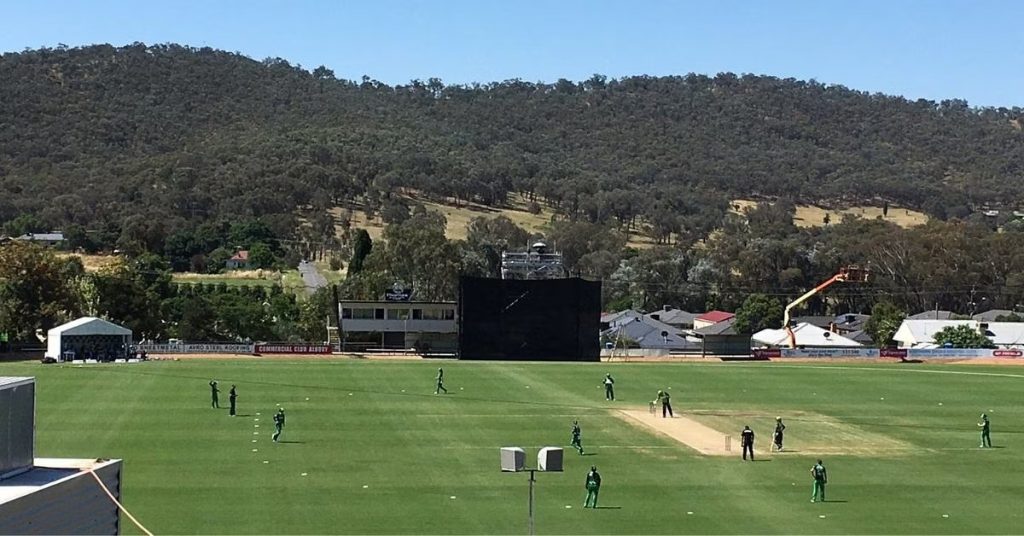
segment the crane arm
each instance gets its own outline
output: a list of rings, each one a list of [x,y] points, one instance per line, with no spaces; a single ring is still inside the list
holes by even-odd
[[[790,326],[790,313],[793,308],[801,304],[813,296],[834,283],[845,279],[845,273],[839,273],[830,278],[813,289],[807,292],[792,302],[787,305],[784,311],[784,324],[783,329],[787,332],[790,348],[796,348],[796,343],[795,335]]]

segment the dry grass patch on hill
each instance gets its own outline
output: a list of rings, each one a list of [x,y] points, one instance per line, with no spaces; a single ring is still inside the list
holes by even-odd
[[[820,207],[807,205],[796,206],[794,224],[800,227],[816,227],[824,225],[825,213],[829,214],[830,223],[840,223],[844,214],[851,214],[866,219],[882,219],[905,228],[926,224],[929,216],[923,213],[897,206],[890,206],[886,215],[883,216],[883,208],[871,206],[858,206],[837,210],[831,210]]]
[[[123,257],[115,255],[95,255],[75,253],[61,253],[56,256],[63,258],[76,257],[80,259],[84,267],[87,272],[96,272],[106,268],[115,267],[123,262]]]
[[[929,217],[921,212],[898,206],[890,206],[885,215],[883,207],[871,206],[856,206],[840,209],[829,209],[813,205],[797,205],[795,209],[794,224],[799,227],[820,227],[824,225],[825,214],[829,214],[830,224],[840,223],[844,214],[855,215],[865,219],[874,219],[879,218],[905,228],[926,224]],[[730,202],[730,212],[743,215],[747,209],[757,208],[759,201],[743,199],[735,199]]]
[[[426,200],[409,195],[403,196],[411,202],[422,204],[428,209],[443,214],[446,219],[446,237],[455,240],[464,240],[467,236],[469,223],[475,218],[506,216],[517,225],[532,233],[543,234],[546,225],[552,220],[554,213],[549,208],[542,205],[541,212],[534,214],[528,210],[529,201],[519,194],[512,194],[508,207],[491,207],[479,204],[461,202],[457,205]],[[346,211],[351,215],[351,228],[365,229],[374,241],[382,236],[385,225],[379,216],[369,220],[360,206],[336,207],[330,211],[336,218]],[[630,233],[626,245],[639,249],[651,248],[657,245],[654,239],[641,231]]]

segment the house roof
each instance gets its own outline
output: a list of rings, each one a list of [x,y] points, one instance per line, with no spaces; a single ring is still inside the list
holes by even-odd
[[[28,233],[15,238],[18,240],[47,241],[64,241],[64,236],[62,232],[51,232],[49,233]]]
[[[989,322],[995,322],[997,317],[1004,316],[1008,316],[1015,313],[1015,311],[1003,309],[992,309],[972,316],[973,320]]]
[[[827,329],[833,324],[835,319],[830,316],[798,316],[791,319],[795,324],[806,323],[825,329]]]
[[[855,341],[864,345],[868,345],[873,344],[873,340],[868,332],[864,330],[859,330],[848,333],[843,336],[851,340]]]
[[[245,262],[249,260],[249,250],[239,250],[228,260],[233,260]]]
[[[666,307],[660,310],[653,311],[644,315],[649,318],[653,318],[662,322],[674,325],[692,325],[697,315],[684,310]]]
[[[641,316],[632,321],[624,323],[606,330],[601,334],[613,339],[619,335],[637,342],[641,348],[650,349],[676,349],[699,348],[698,344],[688,341],[682,336],[677,328],[652,319]],[[665,337],[661,333],[666,333]]]
[[[908,320],[952,320],[957,314],[950,311],[942,310],[928,310],[907,317]]]
[[[731,319],[736,314],[728,312],[715,310],[713,311],[707,312],[697,316],[695,320],[699,320],[707,322],[716,323]]]
[[[642,316],[642,313],[632,309],[627,309],[622,311],[607,313],[602,313],[600,320],[601,323],[614,324],[626,319]]]
[[[922,345],[934,346],[934,334],[947,327],[962,325],[968,325],[975,322],[968,320],[952,320],[944,319],[942,320],[909,318],[903,321],[893,336],[893,340],[901,343],[901,346],[910,347]]]
[[[975,320],[917,320],[907,319],[901,325],[892,338],[905,347],[935,347],[934,334],[947,327],[965,325],[975,330],[979,330],[983,322]],[[991,339],[996,346],[1024,346],[1024,322],[992,322],[987,324],[985,335]]]
[[[694,335],[700,338],[710,335],[736,335],[737,333],[734,328],[735,317],[730,319],[698,329],[691,331]]]
[[[808,323],[800,323],[792,328],[796,339],[797,346],[804,347],[844,347],[861,346],[863,345],[851,339],[828,331]],[[787,332],[783,329],[766,329],[752,335],[752,342],[763,344],[769,346],[788,346],[789,340]]]
[[[844,313],[836,316],[833,320],[837,327],[844,330],[855,331],[861,331],[871,317],[869,314],[849,313]]]
[[[113,323],[96,317],[83,317],[48,330],[48,337],[58,337],[63,335],[132,335],[132,331],[119,325]]]

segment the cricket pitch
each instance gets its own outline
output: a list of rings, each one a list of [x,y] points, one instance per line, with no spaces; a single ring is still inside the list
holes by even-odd
[[[724,456],[741,455],[739,433],[744,425],[750,425],[756,432],[755,455],[807,455],[898,456],[930,451],[825,415],[802,412],[785,417],[787,425],[785,448],[783,452],[770,452],[774,419],[770,412],[744,412],[717,410],[703,410],[684,416],[677,413],[674,418],[663,418],[644,409],[616,410],[615,415],[631,424],[670,437],[705,456]],[[736,430],[731,435],[719,430]]]
[[[632,424],[641,426],[672,438],[705,455],[716,456],[723,456],[733,454],[730,444],[732,440],[729,436],[687,417],[679,416],[672,418],[663,418],[658,415],[652,414],[647,410],[619,410],[616,415]]]

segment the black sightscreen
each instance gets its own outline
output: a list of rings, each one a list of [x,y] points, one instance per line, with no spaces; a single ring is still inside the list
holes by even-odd
[[[577,278],[549,280],[510,280],[462,277],[460,281],[459,306],[459,359],[503,360],[599,361],[599,344],[601,283]]]

